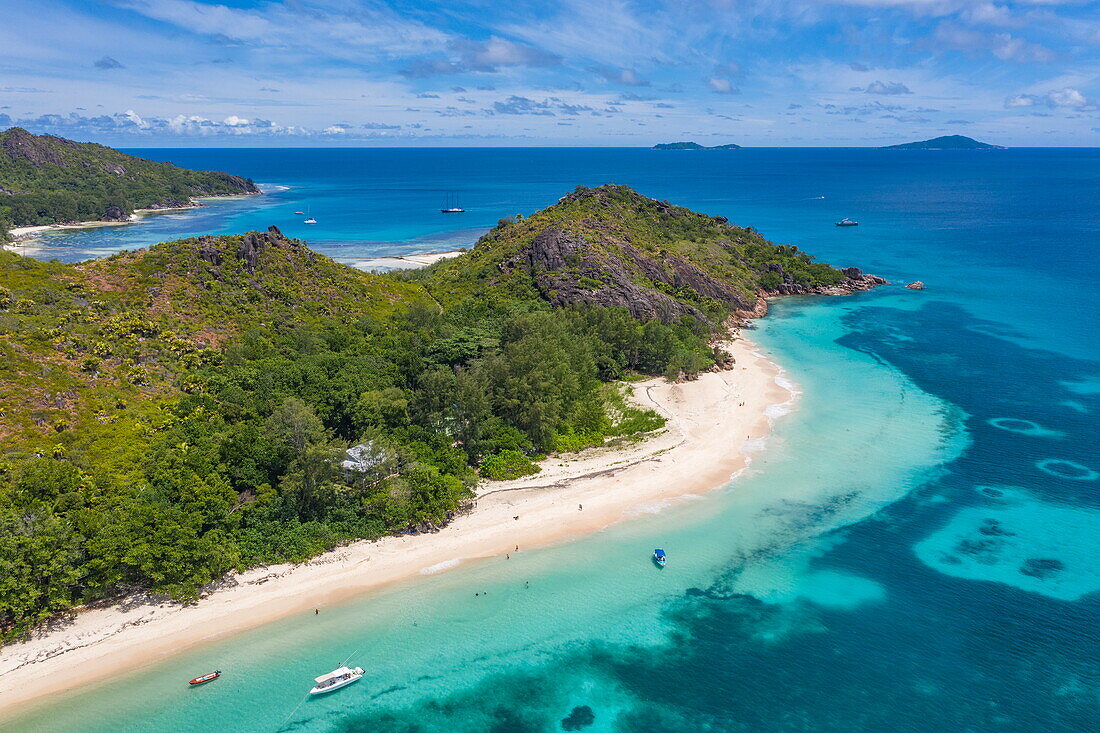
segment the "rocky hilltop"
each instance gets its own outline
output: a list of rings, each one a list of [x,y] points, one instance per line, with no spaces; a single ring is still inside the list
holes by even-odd
[[[124,221],[137,209],[178,208],[192,205],[193,196],[259,194],[259,190],[251,180],[224,172],[188,170],[171,164],[147,160],[93,143],[81,143],[51,135],[36,136],[17,126],[0,133],[0,242],[10,227],[93,221]]]
[[[551,206],[527,218],[516,217],[503,221],[479,241],[468,256],[437,265],[432,280],[437,297],[446,298],[471,286],[470,275],[488,278],[491,285],[537,296],[555,306],[590,305],[623,307],[638,319],[658,319],[669,324],[686,315],[713,325],[734,312],[754,312],[760,298],[779,295],[842,294],[870,288],[887,281],[854,268],[841,270],[815,260],[796,246],[772,244],[751,228],[738,227],[722,217],[714,217],[643,196],[627,186],[606,185],[595,188],[580,187]]]

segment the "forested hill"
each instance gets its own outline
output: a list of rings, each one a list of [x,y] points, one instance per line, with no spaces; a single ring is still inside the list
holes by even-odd
[[[196,196],[260,193],[252,181],[235,175],[211,171],[194,171],[129,155],[98,144],[77,142],[50,135],[36,136],[16,126],[0,133],[0,241],[5,240],[10,227],[99,220],[123,220],[136,209],[186,206]]]
[[[481,288],[486,281],[519,297],[540,298],[556,306],[583,304],[624,307],[636,318],[674,323],[686,316],[714,328],[734,311],[752,309],[759,294],[791,294],[826,292],[832,288],[859,289],[872,283],[856,269],[840,270],[818,261],[794,245],[775,245],[753,229],[736,226],[723,217],[710,216],[643,196],[627,186],[607,185],[596,188],[580,187],[551,206],[528,217],[510,217],[482,237],[468,257],[442,262],[429,270],[425,285],[441,300],[465,297]]]
[[[693,141],[680,141],[682,142],[663,143],[659,143],[651,147],[652,150],[726,150],[740,149],[741,146],[732,143],[713,146],[705,146]]]
[[[937,137],[932,139],[907,143],[884,146],[884,149],[929,150],[992,150],[1003,149],[1005,147],[982,142],[966,136],[955,135]]]
[[[0,639],[13,639],[60,610],[141,590],[194,599],[203,585],[234,569],[313,556],[342,542],[437,525],[461,506],[479,477],[509,478],[536,471],[538,456],[628,439],[661,426],[661,417],[628,404],[616,379],[637,374],[690,378],[724,358],[708,344],[726,315],[772,285],[808,288],[855,281],[789,247],[773,247],[754,232],[611,186],[577,191],[529,218],[500,223],[468,254],[424,271],[379,277],[336,263],[277,231],[185,239],[78,265],[44,262],[0,251]]]

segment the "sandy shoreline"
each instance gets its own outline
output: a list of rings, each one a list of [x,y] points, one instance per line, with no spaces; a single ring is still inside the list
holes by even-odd
[[[6,716],[43,697],[88,684],[90,668],[98,679],[160,661],[166,656],[315,607],[322,607],[392,582],[446,570],[470,560],[551,545],[594,532],[626,519],[655,511],[669,502],[719,488],[744,468],[796,393],[781,376],[781,370],[744,338],[724,344],[737,361],[730,370],[705,374],[695,381],[676,385],[657,378],[632,385],[637,401],[664,414],[668,426],[652,438],[621,449],[596,449],[577,456],[550,457],[539,474],[514,481],[480,485],[476,509],[434,534],[355,543],[296,566],[282,565],[258,568],[233,577],[222,587],[191,607],[149,603],[85,611],[74,620],[24,642],[0,648],[0,710]]]
[[[370,271],[374,270],[413,269],[427,266],[443,260],[460,256],[469,250],[463,249],[446,251],[422,253],[406,255],[382,256],[364,259],[346,260],[348,264],[358,269]]]
[[[90,221],[84,222],[16,227],[9,230],[10,242],[2,243],[5,248],[13,249],[35,241],[38,236],[46,233],[120,226],[126,226],[137,223],[143,218],[163,214],[181,213],[193,210],[202,206],[202,201],[232,200],[251,197],[259,194],[242,194],[238,195],[224,195],[193,197],[191,205],[180,207],[172,207],[137,209],[124,221]]]

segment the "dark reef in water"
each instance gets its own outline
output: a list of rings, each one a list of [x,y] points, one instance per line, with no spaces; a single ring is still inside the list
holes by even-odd
[[[581,705],[573,708],[570,714],[561,721],[561,729],[567,731],[578,731],[593,724],[595,720],[595,715],[592,709],[586,705]]]
[[[1058,559],[1048,558],[1029,558],[1018,571],[1022,574],[1039,579],[1045,579],[1060,572],[1065,569],[1064,563]]]

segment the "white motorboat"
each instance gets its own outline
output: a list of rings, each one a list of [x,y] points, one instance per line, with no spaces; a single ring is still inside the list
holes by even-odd
[[[364,670],[358,667],[352,668],[342,666],[329,673],[315,678],[316,685],[310,690],[310,695],[316,695],[325,694],[345,687],[359,680],[364,674]]]

